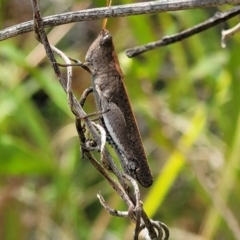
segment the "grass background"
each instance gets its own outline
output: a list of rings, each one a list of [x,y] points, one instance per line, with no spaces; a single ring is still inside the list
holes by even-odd
[[[240,215],[239,165],[240,159],[240,118],[239,51],[240,35],[236,35],[227,44],[227,48],[223,49],[220,44],[221,30],[232,27],[240,21],[237,17],[227,22],[181,42],[149,52],[137,58],[129,59],[125,56],[124,49],[149,42],[191,27],[211,17],[215,12],[230,9],[224,7],[109,19],[108,28],[113,36],[115,46],[125,77],[125,82],[138,123],[148,158],[154,177],[154,184],[150,189],[141,189],[145,210],[154,219],[163,221],[170,227],[171,239],[222,240],[240,239],[239,227]],[[131,239],[134,226],[126,219],[115,218],[108,215],[98,202],[96,194],[100,191],[111,207],[126,210],[125,206],[118,197],[87,160],[80,158],[79,145],[72,114],[68,109],[66,96],[56,79],[42,47],[38,45],[33,32],[0,42],[0,240],[42,239],[74,240],[81,239]],[[101,30],[101,21],[89,21],[47,29],[50,42],[73,58],[84,60],[85,52]],[[0,0],[0,29],[32,19],[32,11],[30,1]],[[106,1],[85,1],[64,0],[60,1],[41,1],[42,16],[46,16],[64,12],[104,6]],[[90,85],[90,76],[77,66],[74,70],[73,91],[79,98],[84,89]],[[93,98],[90,98],[84,109],[91,114],[95,109]],[[113,1],[113,5],[131,3],[126,0]]]

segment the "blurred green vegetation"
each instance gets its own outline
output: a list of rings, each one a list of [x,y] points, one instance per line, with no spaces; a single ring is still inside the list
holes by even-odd
[[[138,123],[155,181],[150,189],[140,189],[146,212],[154,219],[163,221],[170,227],[171,239],[202,239],[231,240],[240,238],[238,226],[240,219],[240,190],[238,186],[240,178],[239,167],[240,159],[240,88],[239,51],[240,35],[236,35],[227,42],[227,49],[222,49],[220,44],[221,30],[232,27],[240,20],[236,18],[179,43],[152,51],[133,59],[129,59],[125,56],[124,49],[149,42],[191,27],[211,17],[216,11],[227,11],[228,7],[173,12],[169,13],[109,19],[108,28],[112,34],[121,65],[125,75],[125,82]],[[0,240],[42,239],[74,240],[81,239],[131,239],[134,227],[127,219],[111,218],[99,203],[95,195],[100,191],[111,207],[126,210],[126,207],[99,174],[86,159],[81,159],[79,151],[79,143],[74,124],[74,118],[68,108],[66,96],[56,79],[42,47],[38,45],[33,33],[28,33],[0,43],[0,213]],[[60,26],[55,28],[47,29],[50,42],[71,57],[82,60],[89,46],[101,30],[101,20]],[[0,29],[32,19],[31,1],[0,0]],[[42,15],[46,16],[63,12],[105,5],[105,1],[64,1],[41,1]],[[90,76],[79,68],[74,68],[73,92],[79,97],[85,88],[90,85]],[[85,108],[88,113],[95,111],[94,101],[91,97]],[[118,0],[113,5],[130,3],[125,0]]]

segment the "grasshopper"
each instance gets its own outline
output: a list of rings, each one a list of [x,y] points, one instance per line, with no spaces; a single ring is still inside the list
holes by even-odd
[[[91,74],[92,78],[92,85],[96,106],[99,112],[104,112],[100,118],[100,122],[105,129],[108,135],[110,144],[111,144],[120,158],[120,162],[124,171],[135,179],[144,187],[148,187],[152,184],[153,180],[147,161],[146,155],[143,146],[137,125],[123,81],[124,77],[115,51],[111,34],[103,26],[103,28],[97,38],[92,44],[88,50],[85,59],[85,66]]]

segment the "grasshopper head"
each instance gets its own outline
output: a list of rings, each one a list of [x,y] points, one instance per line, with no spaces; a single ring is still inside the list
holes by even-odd
[[[109,70],[110,68],[115,66],[115,62],[117,61],[118,62],[114,48],[112,37],[108,30],[104,29],[100,32],[100,33],[95,41],[93,42],[88,51],[85,58],[87,64],[93,75],[98,75]]]

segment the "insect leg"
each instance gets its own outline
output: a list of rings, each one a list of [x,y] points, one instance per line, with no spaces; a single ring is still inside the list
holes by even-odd
[[[86,100],[89,94],[93,92],[93,88],[92,87],[88,87],[90,88],[85,89],[79,101],[79,102],[81,106],[82,107],[83,107]]]

